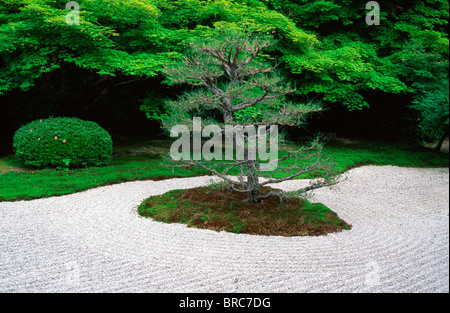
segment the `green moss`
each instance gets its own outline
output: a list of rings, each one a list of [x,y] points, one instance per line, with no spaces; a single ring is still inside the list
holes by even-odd
[[[135,156],[123,158],[113,160],[112,164],[104,167],[93,167],[80,169],[62,170],[52,169],[32,170],[28,169],[24,172],[18,172],[10,171],[0,175],[0,201],[8,201],[25,200],[38,198],[42,198],[73,193],[100,186],[108,185],[127,181],[144,180],[152,179],[157,180],[172,177],[183,177],[199,175],[199,172],[162,167],[160,160],[157,156]]]
[[[171,191],[161,195],[149,197],[139,206],[138,211],[141,216],[148,217],[158,221],[172,223],[182,223],[192,227],[237,233],[265,235],[298,236],[323,235],[332,232],[337,232],[352,227],[339,218],[336,213],[320,203],[311,203],[306,200],[297,198],[286,199],[282,201],[277,197],[271,197],[258,204],[254,204],[247,202],[245,194],[219,188],[215,186],[210,186],[183,190]],[[264,191],[269,193],[269,188]]]
[[[10,156],[0,159],[0,182],[0,201],[11,201],[40,198],[68,194],[104,185],[136,180],[161,179],[176,177],[188,177],[208,174],[204,171],[164,167],[158,154],[137,154],[133,151],[128,154],[123,152],[129,148],[117,147],[121,152],[119,157],[113,157],[111,163],[104,167],[91,167],[79,169],[62,170],[52,169],[39,169],[35,170],[25,167],[15,158]],[[407,145],[394,145],[375,143],[365,143],[349,144],[338,143],[325,146],[325,153],[329,154],[335,161],[339,172],[344,172],[349,169],[365,164],[402,166],[409,167],[448,167],[449,162],[448,154],[436,153],[424,148]],[[157,146],[166,149],[167,145],[158,142]],[[312,176],[305,175],[297,178],[308,178]],[[280,157],[284,152],[280,151]]]

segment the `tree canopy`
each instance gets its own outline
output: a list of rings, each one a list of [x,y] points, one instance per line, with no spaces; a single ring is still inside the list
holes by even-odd
[[[349,110],[359,110],[378,105],[367,98],[368,93],[377,92],[389,95],[412,95],[416,103],[440,103],[432,93],[438,83],[438,90],[446,90],[442,82],[448,78],[448,4],[447,0],[436,0],[380,2],[380,25],[367,25],[365,21],[367,1],[355,0],[179,0],[78,0],[80,25],[68,25],[65,16],[71,12],[65,8],[67,1],[53,0],[0,0],[0,97],[13,92],[26,92],[55,79],[56,73],[64,73],[75,81],[81,77],[90,85],[118,85],[162,76],[163,67],[181,59],[188,43],[195,39],[212,38],[220,31],[238,29],[269,36],[279,43],[266,54],[266,59],[285,71],[295,85],[299,98],[318,98],[328,105],[340,105]],[[430,75],[438,78],[432,85],[423,81]],[[63,89],[70,89],[70,79]],[[155,91],[162,86],[154,86]]]

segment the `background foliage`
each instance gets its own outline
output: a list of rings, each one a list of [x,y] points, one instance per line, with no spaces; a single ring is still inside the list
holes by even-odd
[[[214,37],[218,31],[239,28],[273,37],[279,42],[266,56],[266,61],[274,64],[289,77],[296,89],[298,100],[322,99],[329,110],[312,122],[308,129],[334,131],[341,135],[358,135],[379,139],[410,140],[418,137],[435,141],[448,127],[448,28],[448,0],[396,1],[379,1],[381,8],[380,26],[365,24],[366,1],[356,0],[154,0],[80,0],[80,25],[68,25],[65,20],[67,0],[0,0],[0,117],[2,148],[10,151],[12,134],[24,123],[49,116],[73,116],[96,121],[110,132],[132,134],[158,132],[159,123],[147,120],[140,108],[150,116],[158,116],[162,97],[174,98],[183,92],[182,87],[167,85],[162,74],[163,67],[177,61],[184,53],[186,43],[197,38]],[[302,135],[300,131],[292,130],[293,135]]]

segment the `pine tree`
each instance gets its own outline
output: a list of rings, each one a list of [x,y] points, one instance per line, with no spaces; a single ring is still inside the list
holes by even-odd
[[[241,137],[236,132],[226,138],[237,151],[231,162],[214,162],[193,157],[187,163],[204,169],[224,179],[232,190],[247,193],[248,201],[255,203],[273,195],[280,195],[279,191],[273,191],[263,195],[260,190],[264,185],[285,181],[306,173],[321,171],[325,177],[298,191],[303,192],[330,184],[333,180],[331,160],[322,156],[322,146],[316,139],[307,146],[288,153],[280,158],[272,159],[267,164],[261,161],[260,154],[267,152],[258,144],[263,141],[266,147],[266,135],[279,136],[273,126],[285,125],[292,126],[300,126],[309,114],[323,110],[319,102],[297,103],[288,100],[288,95],[295,91],[272,66],[264,60],[263,51],[271,48],[276,43],[271,39],[261,36],[232,32],[219,37],[192,42],[190,53],[178,64],[166,68],[165,73],[170,82],[190,85],[194,87],[176,100],[170,100],[165,103],[168,115],[163,118],[163,127],[168,130],[177,125],[189,125],[190,129],[194,129],[192,117],[202,117],[210,124],[217,125],[225,134],[228,125],[243,130]],[[238,178],[230,177],[229,173],[238,168]],[[243,158],[237,158],[239,148],[243,149]],[[259,128],[253,134],[244,130]],[[261,170],[265,164],[269,169],[272,164],[272,170]]]

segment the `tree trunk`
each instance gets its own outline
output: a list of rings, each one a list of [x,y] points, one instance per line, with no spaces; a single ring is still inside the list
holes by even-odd
[[[258,203],[261,201],[260,196],[260,188],[259,181],[257,173],[257,167],[256,160],[249,159],[249,153],[248,148],[245,148],[244,156],[247,166],[247,196],[248,202],[253,203]],[[223,110],[224,122],[228,125],[232,125],[233,121],[233,113],[232,108],[231,99],[225,97],[221,100],[223,104]],[[236,139],[233,133],[233,147],[237,147],[236,143]],[[245,146],[245,139],[243,143]]]
[[[248,202],[253,203],[258,203],[261,201],[260,196],[260,188],[259,181],[257,173],[256,162],[255,160],[248,160],[247,167],[247,190],[248,188],[247,196]]]
[[[433,150],[433,151],[437,152],[441,152],[440,151],[442,147],[442,145],[445,139],[448,135],[449,130],[446,126],[443,134],[441,138]]]
[[[224,118],[224,123],[227,125],[231,125],[233,121],[232,102],[230,98],[226,97],[225,97],[221,99],[222,105],[222,110]]]

